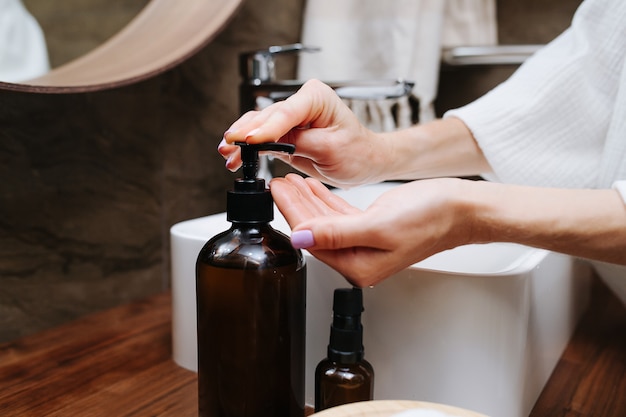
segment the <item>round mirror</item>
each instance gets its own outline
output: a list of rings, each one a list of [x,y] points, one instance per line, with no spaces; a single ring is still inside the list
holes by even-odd
[[[83,50],[91,49],[79,57],[51,57],[52,70],[36,78],[14,83],[0,81],[0,89],[30,92],[56,93],[94,91],[126,85],[155,75],[171,68],[191,56],[217,35],[241,4],[243,0],[187,0],[183,1],[161,0],[133,0],[123,7],[118,7],[119,16],[114,20],[123,25],[130,20],[120,31],[115,26],[110,29],[113,34],[103,43],[91,50],[94,43],[100,43],[99,39],[85,39]],[[39,7],[54,9],[54,2],[49,1],[23,0],[30,10],[35,16]],[[70,18],[80,22],[73,26],[98,24],[97,19],[82,19],[78,12]],[[103,7],[107,7],[111,13],[116,13],[110,1],[97,1]],[[46,22],[42,19],[40,24],[45,33]],[[68,27],[66,36],[75,36]],[[128,13],[136,13],[134,19]],[[71,3],[86,3],[77,1]]]
[[[127,25],[147,4],[150,0],[65,0],[61,1],[39,0],[8,0],[16,3],[21,1],[26,9],[38,24],[42,31],[47,49],[50,68],[56,68],[73,60],[89,52],[104,43]]]

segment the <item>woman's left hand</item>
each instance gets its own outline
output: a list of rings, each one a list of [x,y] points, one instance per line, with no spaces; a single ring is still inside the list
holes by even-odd
[[[461,199],[453,196],[462,196],[461,187],[465,181],[454,179],[436,179],[411,182],[398,186],[382,195],[364,211],[357,209],[330,191],[320,181],[290,173],[285,177],[272,180],[271,189],[275,202],[292,228],[292,243],[295,247],[306,248],[317,258],[335,269],[354,285],[360,287],[373,285],[410,265],[438,252],[469,242],[472,228],[468,217],[461,227],[457,227],[466,217]]]
[[[361,287],[375,284],[412,264],[441,251],[465,244],[495,242],[511,242],[550,250],[582,258],[626,265],[626,208],[617,191],[609,189],[565,189],[534,187],[447,178],[420,180],[398,186],[383,194],[364,211],[358,210],[331,192],[320,181],[292,174],[283,179],[274,179],[271,184],[272,194],[278,207],[292,227],[292,244],[296,247],[306,248],[316,257],[341,273],[354,285]]]

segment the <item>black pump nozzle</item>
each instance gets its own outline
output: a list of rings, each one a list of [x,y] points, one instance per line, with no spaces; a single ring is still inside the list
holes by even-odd
[[[273,220],[273,202],[270,191],[265,188],[265,180],[256,177],[259,169],[259,151],[270,151],[285,152],[291,154],[295,153],[295,145],[282,143],[271,143],[249,144],[245,142],[235,142],[234,144],[240,146],[243,172],[243,178],[235,179],[234,189],[227,194],[227,220],[232,222],[249,223],[266,223]]]
[[[252,180],[256,179],[259,167],[259,151],[270,151],[283,152],[291,154],[295,153],[295,145],[284,143],[277,143],[269,142],[271,143],[250,144],[243,142],[234,142],[234,144],[240,146],[241,152],[242,167],[244,180]]]
[[[338,315],[345,316],[360,316],[363,311],[364,311],[362,289],[355,287],[351,288],[336,288],[333,295],[333,312]]]
[[[345,363],[354,363],[361,360],[364,354],[364,350],[362,342],[363,334],[363,327],[361,323],[361,314],[363,311],[363,301],[362,290],[359,288],[339,288],[334,290],[333,309],[333,320],[331,325],[330,340],[327,351],[329,359],[336,362]]]

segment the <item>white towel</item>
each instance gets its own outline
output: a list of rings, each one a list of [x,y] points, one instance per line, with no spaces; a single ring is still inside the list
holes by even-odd
[[[318,78],[324,81],[338,81],[384,79],[403,79],[415,82],[413,94],[420,104],[419,121],[433,120],[435,116],[433,103],[436,95],[442,46],[475,45],[491,45],[497,43],[495,0],[308,0],[305,8],[302,37],[302,44],[321,47],[321,52],[301,55],[299,62],[298,75],[300,79]],[[376,130],[388,130],[389,114],[381,115],[393,107],[389,103],[370,105],[366,109],[356,108],[367,120],[368,124]],[[406,115],[407,100],[399,100],[400,113]],[[397,120],[396,127],[404,127],[410,122],[405,115],[403,120]]]
[[[442,47],[469,46],[483,46],[494,45],[498,43],[497,29],[496,0],[445,0],[444,20],[442,30]]]
[[[9,82],[19,82],[42,75],[49,71],[49,65],[47,49],[43,33],[38,23],[25,8],[20,0],[0,0],[0,81]]]

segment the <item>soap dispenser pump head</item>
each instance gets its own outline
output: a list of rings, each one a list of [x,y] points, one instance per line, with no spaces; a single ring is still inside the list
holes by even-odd
[[[259,169],[259,151],[285,152],[291,154],[295,153],[295,145],[282,143],[271,143],[249,144],[245,142],[235,142],[241,149],[241,154],[243,177],[235,180],[234,189],[227,194],[227,220],[236,223],[266,223],[273,220],[273,200],[270,192],[265,186],[265,180],[256,177]]]
[[[284,143],[272,143],[274,142],[267,143],[251,144],[244,142],[236,142],[233,144],[240,146],[241,150],[241,155],[243,176],[244,180],[255,180],[259,169],[259,151],[265,151],[284,152],[292,155],[295,151],[295,145]]]

